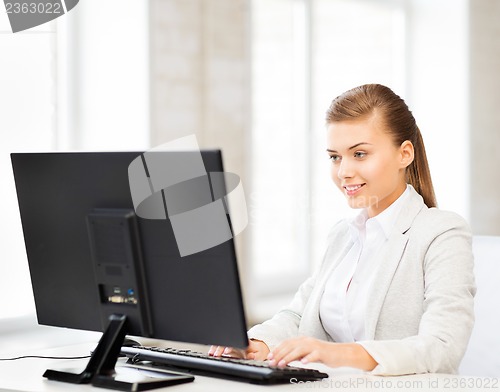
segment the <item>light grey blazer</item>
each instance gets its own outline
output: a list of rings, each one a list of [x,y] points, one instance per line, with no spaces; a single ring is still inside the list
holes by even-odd
[[[476,290],[473,272],[472,240],[469,227],[461,217],[454,213],[427,207],[418,193],[410,186],[410,195],[405,201],[391,234],[377,257],[381,257],[380,267],[376,272],[375,282],[367,308],[365,329],[367,340],[359,342],[379,364],[370,373],[380,375],[396,375],[431,372],[436,373],[456,373],[467,346],[474,322],[473,300]],[[280,311],[271,319],[250,329],[248,333],[250,338],[262,340],[272,348],[285,339],[301,335],[332,341],[322,326],[319,314],[319,306],[326,283],[331,273],[353,245],[346,221],[340,221],[330,232],[326,254],[318,271],[301,285],[291,303]]]

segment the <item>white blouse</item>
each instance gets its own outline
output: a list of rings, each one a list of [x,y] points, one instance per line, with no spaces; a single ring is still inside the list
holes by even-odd
[[[394,225],[403,200],[409,195],[408,185],[407,188],[400,197],[387,208],[375,217],[368,219],[366,208],[349,222],[350,233],[354,244],[335,270],[331,274],[327,282],[320,304],[320,316],[324,329],[335,342],[352,342],[365,340],[365,313],[367,301],[369,297],[378,260],[376,255],[387,240]]]

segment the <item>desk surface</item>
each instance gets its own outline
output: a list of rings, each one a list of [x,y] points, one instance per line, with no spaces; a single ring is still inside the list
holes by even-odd
[[[330,377],[320,382],[310,383],[264,386],[195,375],[195,382],[167,387],[159,390],[181,391],[240,391],[279,390],[283,391],[329,389],[348,391],[386,390],[397,391],[405,390],[414,391],[500,391],[500,379],[432,374],[395,377],[378,377],[365,374],[354,369],[345,368],[341,369],[331,369],[317,363],[316,368],[322,371],[326,371]],[[47,380],[41,376],[46,369],[84,368],[88,360],[62,360],[29,358],[12,361],[0,361],[0,392],[7,391],[66,391],[105,390],[87,385],[75,385]],[[64,340],[62,344],[52,343],[52,347],[47,347],[34,349],[29,338],[30,345],[17,344],[15,352],[11,349],[6,352],[2,343],[9,337],[5,335],[0,337],[0,357],[4,358],[19,355],[66,356],[86,356],[95,346],[97,341],[89,341],[77,344],[68,344]],[[11,348],[13,343],[9,338]]]

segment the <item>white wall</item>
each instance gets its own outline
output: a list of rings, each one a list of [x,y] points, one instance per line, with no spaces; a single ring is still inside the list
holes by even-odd
[[[183,136],[195,134],[201,148],[222,148],[225,170],[240,175],[245,192],[249,189],[249,179],[247,171],[250,144],[248,140],[251,128],[249,43],[248,39],[249,19],[249,0],[151,0],[149,14],[150,58],[150,120],[151,144],[155,146]],[[236,237],[236,246],[240,264],[240,272],[245,284],[246,262],[246,231]]]

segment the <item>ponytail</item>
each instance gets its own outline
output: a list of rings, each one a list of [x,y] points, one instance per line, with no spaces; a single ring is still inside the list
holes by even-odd
[[[422,136],[417,126],[414,142],[413,140],[414,150],[414,161],[406,168],[406,178],[408,183],[414,187],[417,192],[421,195],[425,203],[429,208],[433,207],[437,207],[437,203],[435,195],[430,172]]]

